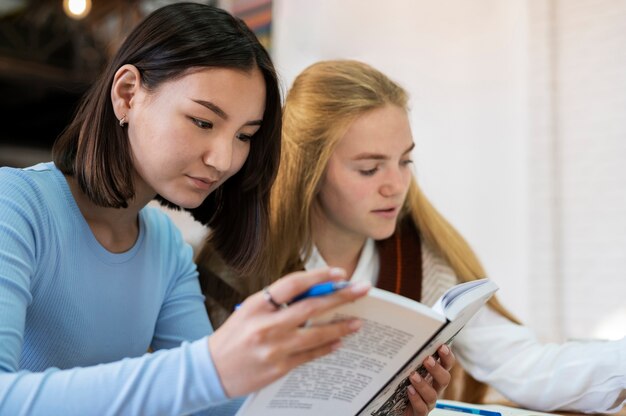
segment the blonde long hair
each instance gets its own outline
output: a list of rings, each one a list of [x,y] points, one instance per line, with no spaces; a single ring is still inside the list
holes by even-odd
[[[263,274],[273,280],[285,274],[302,268],[302,255],[310,255],[312,242],[310,213],[329,159],[337,144],[353,121],[366,112],[388,105],[395,105],[408,111],[408,95],[405,90],[379,71],[364,63],[348,60],[321,61],[308,67],[296,79],[287,96],[284,108],[282,136],[282,151],[279,172],[271,194],[270,239],[267,256],[268,270]],[[421,191],[413,177],[401,215],[410,216],[425,242],[448,262],[460,281],[468,281],[486,276],[484,270],[473,251],[462,237],[436,210]],[[466,376],[464,391],[458,398],[476,401],[481,399],[487,387]],[[492,308],[514,322],[518,321],[493,298],[489,303]]]

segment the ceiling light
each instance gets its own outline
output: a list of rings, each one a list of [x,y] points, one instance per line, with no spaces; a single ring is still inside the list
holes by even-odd
[[[83,18],[89,14],[92,5],[91,0],[63,0],[63,7],[65,12],[70,18],[79,20]]]

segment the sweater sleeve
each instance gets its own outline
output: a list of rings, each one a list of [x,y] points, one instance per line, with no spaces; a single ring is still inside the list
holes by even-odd
[[[0,414],[48,415],[53,414],[75,415],[96,414],[106,415],[125,414],[168,414],[172,415],[187,414],[221,403],[226,399],[218,383],[207,345],[207,337],[191,343],[184,343],[180,347],[117,362],[89,367],[68,370],[48,369],[42,373],[18,372],[0,372]]]
[[[525,407],[546,411],[559,410],[590,412],[618,412],[626,401],[626,337],[620,341],[568,342],[561,344],[541,344],[528,328],[513,323],[489,308],[483,308],[455,339],[454,350],[460,364],[475,378],[492,386],[509,399]]]
[[[179,343],[176,348],[110,363],[64,370],[49,368],[42,372],[19,371],[19,362],[23,346],[26,314],[32,299],[31,281],[40,260],[42,239],[39,233],[45,218],[38,195],[27,192],[27,184],[18,184],[14,176],[0,171],[0,414],[22,415],[149,414],[187,414],[224,402],[226,398],[208,350],[208,337],[189,337],[197,341]],[[190,281],[193,275],[185,276],[180,282]],[[198,331],[207,332],[205,326]],[[174,288],[171,293],[175,295],[178,291]],[[198,318],[189,321],[198,322]]]

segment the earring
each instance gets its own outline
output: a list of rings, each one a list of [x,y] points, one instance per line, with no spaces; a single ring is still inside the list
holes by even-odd
[[[126,115],[125,113],[119,121],[119,123],[120,127],[124,127],[126,123]]]

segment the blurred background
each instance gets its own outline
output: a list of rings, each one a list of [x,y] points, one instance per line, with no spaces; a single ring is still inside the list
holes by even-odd
[[[489,275],[502,287],[498,295],[507,307],[546,341],[595,338],[614,339],[626,336],[626,0],[226,0],[202,2],[225,8],[248,22],[270,50],[286,90],[300,70],[321,59],[356,58],[379,68],[411,93],[411,119],[416,148],[414,152],[417,179],[434,204],[459,230],[477,252]],[[77,101],[130,29],[151,10],[176,1],[138,0],[0,0],[0,166],[25,166],[50,159],[50,146],[71,118]],[[198,244],[204,231],[184,218],[179,222],[192,244]]]

